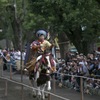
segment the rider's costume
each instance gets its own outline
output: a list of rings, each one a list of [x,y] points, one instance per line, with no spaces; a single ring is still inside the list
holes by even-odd
[[[55,71],[55,65],[56,67],[55,63],[56,65],[54,58],[53,60],[53,56],[50,52],[51,47],[52,49],[52,44],[48,41],[44,39],[45,40],[40,41],[39,39],[37,40],[32,42],[31,44],[31,48],[33,51],[33,52],[37,51],[35,55],[33,55],[37,57],[36,61],[38,62],[39,60],[41,63],[41,60],[44,64],[47,63],[47,68],[48,67],[53,71]],[[41,35],[39,36],[44,35],[45,38],[47,33],[44,32],[46,31],[41,30],[37,32],[38,37],[39,35]],[[46,59],[45,60],[45,58],[46,58]],[[47,59],[47,62],[46,61]]]

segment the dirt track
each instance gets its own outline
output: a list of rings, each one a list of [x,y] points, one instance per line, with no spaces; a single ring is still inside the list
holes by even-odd
[[[10,82],[8,82],[8,96],[6,97],[4,97],[4,90],[5,84],[4,80],[1,80],[0,78],[0,100],[21,100],[21,86],[15,84]],[[80,93],[77,92],[73,90],[71,90],[67,88],[59,88],[57,85],[56,87],[56,94],[57,94],[64,97],[69,99],[72,100],[80,100]],[[32,97],[32,91],[29,89],[25,87],[24,88],[24,99],[22,100],[36,100],[36,99]],[[96,95],[91,96],[89,95],[85,95],[84,100],[100,100],[100,96],[94,96]],[[20,81],[20,74],[14,74],[13,77],[14,80],[19,81]],[[23,79],[25,80],[23,81],[25,84],[29,84],[29,82],[28,77],[24,75]],[[9,78],[9,72],[4,72],[4,76]],[[55,97],[51,97],[51,100],[62,100]]]

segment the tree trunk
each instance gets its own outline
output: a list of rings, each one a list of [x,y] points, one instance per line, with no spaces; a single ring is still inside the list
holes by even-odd
[[[21,48],[21,19],[17,17],[16,13],[17,15],[16,11],[16,7],[15,7],[12,5],[8,5],[6,8],[7,12],[8,11],[10,22],[11,20],[11,24],[13,31],[13,41],[12,39],[14,47],[16,50],[17,50]]]
[[[100,0],[95,0],[99,3],[97,4],[100,4]]]
[[[69,31],[64,30],[66,31],[65,32],[69,39],[74,45],[78,51],[79,53],[83,53],[84,52],[83,47],[82,38],[81,33],[82,35],[81,31],[82,32],[80,27],[76,27],[76,29],[72,30],[70,27]]]
[[[96,42],[95,41],[91,41],[88,43],[88,47],[87,48],[89,53],[93,53],[96,49],[97,51]]]
[[[13,43],[14,47],[16,50],[20,50],[21,45],[20,40],[20,36],[21,32],[20,27],[21,29],[20,22],[19,24],[16,18],[15,20],[12,20],[14,21],[10,24],[12,24],[13,34],[14,38],[13,39]]]
[[[69,30],[69,34],[68,32],[64,32],[68,34],[66,34],[70,40],[74,45],[78,51],[80,53],[84,53],[82,54],[87,55],[89,53],[93,53],[93,51],[94,51],[96,47],[94,49],[95,41],[91,40],[85,41],[82,36],[82,32],[80,28],[81,27],[77,27],[74,31],[70,29]]]
[[[61,58],[64,59],[65,59],[66,53],[67,52],[68,52],[69,48],[68,44],[69,46],[68,40],[69,42],[67,35],[64,33],[58,35],[59,42],[60,44],[59,43],[60,48]]]
[[[74,44],[79,53],[84,53],[82,54],[87,55],[89,53],[93,53],[94,50],[96,50],[95,42],[91,41],[81,41],[76,38],[77,39],[73,40],[73,44]],[[75,42],[75,40],[76,40],[76,41]]]

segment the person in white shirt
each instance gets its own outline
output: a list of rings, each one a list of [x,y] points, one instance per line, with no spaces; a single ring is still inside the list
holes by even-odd
[[[21,60],[21,52],[18,50],[16,54],[17,58],[17,60]]]
[[[83,62],[79,62],[80,67],[81,66],[78,71],[80,71],[85,75],[83,76],[88,76],[89,74],[89,72],[87,67],[85,63]]]
[[[25,60],[26,52],[22,52],[22,60],[24,61]]]

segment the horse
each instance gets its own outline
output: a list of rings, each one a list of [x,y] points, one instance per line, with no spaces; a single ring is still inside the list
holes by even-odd
[[[50,91],[51,89],[51,81],[50,74],[56,71],[56,63],[52,56],[53,56],[53,55],[49,53],[50,54],[47,54],[43,53],[43,54],[37,57],[38,58],[34,57],[25,65],[27,66],[26,69],[28,70],[29,74],[29,78],[32,86],[37,88],[39,90],[37,91],[33,90],[33,97],[43,98],[42,99],[44,100],[45,99],[45,95],[44,91],[46,88],[47,86],[47,91]]]

